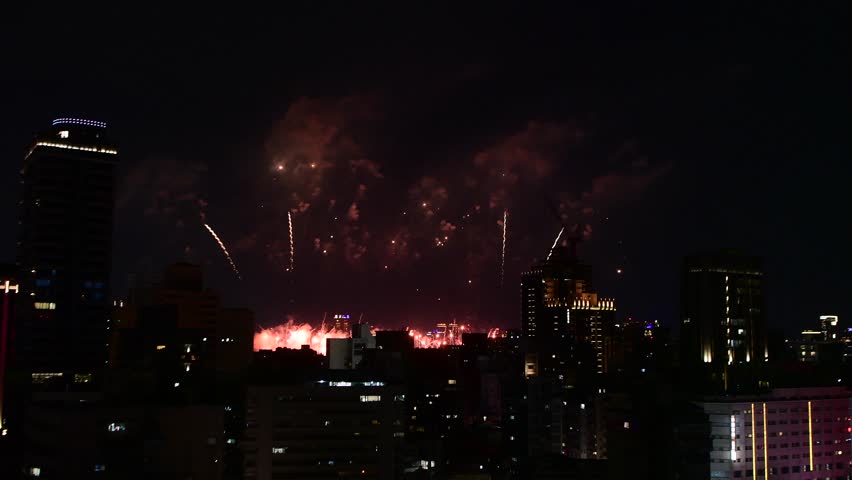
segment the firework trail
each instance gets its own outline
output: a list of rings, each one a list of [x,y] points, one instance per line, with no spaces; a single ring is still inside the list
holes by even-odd
[[[293,226],[291,212],[288,211],[288,222],[289,236],[290,256],[289,261],[290,259],[289,270],[290,272],[294,271],[294,252],[295,254],[294,245],[294,241]]]
[[[506,254],[507,234],[508,213],[508,209],[504,209],[502,228],[502,249],[501,254],[500,277],[500,287],[502,288],[504,281],[505,258]]]
[[[215,232],[209,225],[205,223],[204,226],[210,233],[216,241],[220,247],[234,272],[239,280],[241,280],[241,276],[227,249],[224,244],[219,237]]]
[[[549,260],[561,236],[564,231],[564,225],[560,230],[548,254],[547,259],[548,260]]]

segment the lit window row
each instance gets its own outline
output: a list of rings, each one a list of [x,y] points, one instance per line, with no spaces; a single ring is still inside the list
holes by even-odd
[[[351,382],[347,381],[330,381],[320,380],[316,383],[323,384],[328,383],[329,386],[336,387],[349,387],[356,386],[377,387],[385,386],[384,382],[378,381]]]
[[[98,153],[104,153],[114,155],[118,153],[118,151],[114,149],[97,147],[91,147],[79,146],[64,144],[49,142],[37,142],[35,146],[36,147],[42,146],[47,147],[65,149],[82,151]]]
[[[126,431],[126,425],[123,423],[113,422],[115,423],[110,423],[107,427],[108,431],[113,433]]]
[[[99,121],[85,119],[71,118],[59,118],[52,121],[52,125],[54,126],[62,124],[71,124],[87,126],[92,126],[102,128],[106,128],[106,123]]]
[[[51,379],[58,378],[63,376],[63,372],[36,372],[31,374],[31,379],[33,383],[44,383]]]
[[[56,306],[57,305],[53,302],[35,302],[33,307],[37,310],[55,310]]]

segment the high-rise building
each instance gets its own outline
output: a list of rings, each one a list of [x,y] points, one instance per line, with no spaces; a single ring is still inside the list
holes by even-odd
[[[838,315],[821,315],[819,318],[820,326],[824,341],[840,341],[843,335],[839,323]]]
[[[838,323],[838,317],[833,315],[821,315],[819,319],[819,329],[807,328],[802,330],[798,339],[788,340],[785,344],[788,351],[789,357],[805,363],[818,363],[824,366],[836,366],[845,361],[848,346]]]
[[[350,314],[336,314],[332,317],[334,322],[333,325],[334,329],[346,332],[350,331]]]
[[[683,347],[683,362],[687,364],[704,363],[719,365],[768,361],[766,320],[764,304],[764,281],[761,259],[732,252],[720,252],[687,257],[684,263],[682,294],[681,342]]]
[[[221,377],[242,375],[251,361],[254,330],[254,315],[249,309],[223,308],[218,293],[204,286],[201,266],[185,263],[175,263],[166,269],[160,282],[155,284],[135,286],[131,288],[127,299],[119,301],[114,312],[115,320],[110,339],[111,367],[122,368],[144,364],[171,375],[169,382],[185,382],[197,372],[214,372]]]
[[[704,460],[705,470],[711,478],[764,480],[769,479],[825,479],[848,478],[851,455],[848,447],[850,406],[850,393],[842,387],[776,389],[768,394],[757,396],[728,396],[706,399],[699,403],[707,416],[712,446]]]
[[[394,467],[399,466],[400,446],[405,434],[403,423],[405,392],[403,388],[351,375],[325,380],[313,381],[302,384],[280,385],[252,385],[248,387],[245,441],[243,447],[245,454],[244,477],[260,480],[280,478],[364,478],[383,479],[400,478]]]
[[[522,275],[521,288],[522,330],[530,352],[538,355],[537,374],[548,374],[574,367],[578,364],[590,365],[594,374],[608,371],[608,340],[610,331],[615,322],[616,307],[614,300],[600,297],[593,291],[590,267],[579,262],[575,256],[565,247],[556,247],[545,261],[535,265]]]
[[[53,121],[51,128],[37,136],[25,158],[22,169],[21,227],[18,248],[18,266],[21,273],[21,287],[29,296],[26,302],[21,302],[16,331],[16,349],[20,368],[31,373],[35,383],[62,377],[65,384],[90,382],[94,373],[103,368],[107,359],[107,337],[111,308],[109,295],[114,199],[114,175],[117,151],[109,141],[105,124],[97,121],[71,118],[61,118]]]
[[[593,288],[591,268],[578,260],[573,248],[554,247],[546,260],[535,265],[522,275],[521,288],[524,375],[527,379],[524,400],[526,455],[533,459],[548,455],[568,456],[577,459],[605,459],[602,436],[597,433],[599,420],[593,405],[601,376],[608,371],[613,352],[612,343],[616,319],[615,300],[599,297]]]

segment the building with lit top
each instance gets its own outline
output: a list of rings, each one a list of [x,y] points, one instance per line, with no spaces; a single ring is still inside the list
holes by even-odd
[[[526,375],[548,374],[562,372],[567,368],[577,368],[603,374],[608,368],[609,342],[616,315],[615,300],[598,296],[592,286],[591,267],[579,262],[574,254],[564,247],[555,247],[546,261],[533,266],[530,270],[522,274],[521,287],[521,319],[523,336],[527,341],[531,358],[526,367]]]
[[[839,324],[839,319],[837,315],[821,315],[819,318],[819,322],[824,341],[838,341],[842,339],[843,333]]]
[[[682,361],[686,364],[706,363],[716,365],[743,364],[753,362],[764,362],[768,359],[767,334],[764,295],[764,279],[761,259],[733,252],[724,251],[718,253],[704,254],[687,257],[684,263],[682,290],[681,344],[683,348]]]
[[[25,157],[21,171],[23,188],[17,261],[21,276],[21,287],[29,297],[20,307],[19,321],[16,327],[16,350],[20,368],[31,373],[34,383],[60,380],[66,384],[83,384],[91,382],[94,374],[104,367],[107,359],[107,341],[111,304],[109,291],[111,264],[115,170],[117,151],[109,140],[105,122],[72,118],[61,118],[53,121],[51,127],[37,137]]]
[[[818,328],[807,328],[801,331],[799,339],[795,339],[786,343],[789,355],[798,361],[808,363],[818,363],[822,366],[837,366],[847,361],[849,345],[846,337],[840,327],[838,317],[834,315],[823,315],[819,317]]]
[[[850,472],[850,393],[843,387],[803,388],[775,389],[770,394],[751,396],[728,396],[699,402],[708,418],[712,445],[706,462],[709,478],[756,480],[782,479],[811,480],[834,480],[847,479]]]
[[[335,314],[333,317],[334,322],[333,325],[334,329],[346,332],[350,331],[351,326],[350,321],[350,314]]]

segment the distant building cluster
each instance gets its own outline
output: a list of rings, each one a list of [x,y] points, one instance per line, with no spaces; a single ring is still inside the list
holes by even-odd
[[[136,276],[126,296],[111,293],[112,223],[118,150],[109,140],[104,122],[61,117],[33,142],[22,167],[21,231],[16,265],[0,266],[0,478],[59,479],[71,478],[276,480],[293,478],[459,479],[849,479],[852,456],[849,380],[852,328],[835,315],[822,315],[795,338],[786,338],[772,327],[771,315],[765,310],[766,280],[761,260],[735,251],[721,251],[686,257],[683,267],[680,323],[673,325],[625,316],[616,300],[597,291],[591,266],[581,262],[574,249],[558,245],[521,275],[519,329],[474,331],[467,325],[445,321],[429,331],[377,330],[344,312],[330,316],[324,344],[316,345],[310,331],[281,347],[272,336],[255,352],[257,328],[252,310],[225,306],[218,292],[205,286],[202,267],[178,261],[152,277]]]

